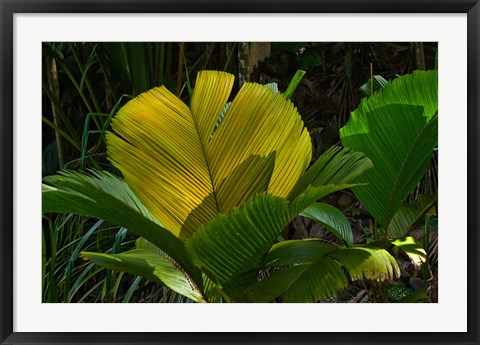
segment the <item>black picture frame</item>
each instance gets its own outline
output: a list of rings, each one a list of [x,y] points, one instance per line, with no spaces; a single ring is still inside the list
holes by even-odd
[[[1,248],[0,257],[0,344],[210,344],[214,343],[229,344],[261,344],[270,343],[293,344],[453,344],[479,344],[479,259],[478,250],[480,246],[478,233],[479,227],[479,131],[480,78],[479,33],[480,4],[478,0],[306,0],[207,0],[203,1],[185,0],[126,0],[122,1],[100,0],[69,1],[61,0],[0,0],[1,23],[0,86],[1,122],[0,144],[1,148],[0,169],[0,191],[1,197],[0,218],[1,222],[0,239]],[[226,333],[65,333],[13,333],[13,233],[15,225],[13,221],[13,181],[15,175],[13,169],[14,150],[13,143],[13,14],[18,13],[157,13],[374,13],[467,13],[468,27],[468,79],[468,128],[467,132],[468,152],[468,198],[466,202],[468,215],[468,311],[468,331],[464,333],[413,333],[409,332],[389,333],[318,333],[314,332],[304,333],[252,333],[248,332]]]

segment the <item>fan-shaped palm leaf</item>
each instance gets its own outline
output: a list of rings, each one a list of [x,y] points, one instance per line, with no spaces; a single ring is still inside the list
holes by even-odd
[[[201,72],[198,77],[190,108],[162,87],[142,94],[125,105],[111,124],[115,132],[107,135],[108,154],[113,163],[123,174],[126,182],[105,173],[95,173],[91,176],[80,173],[67,173],[47,179],[43,197],[44,211],[78,213],[105,219],[123,226],[144,237],[178,264],[179,274],[162,275],[152,272],[152,267],[170,265],[149,253],[134,252],[120,258],[124,266],[134,253],[136,262],[142,261],[149,266],[146,272],[137,268],[135,272],[160,279],[177,291],[183,291],[194,297],[196,289],[202,292],[202,296],[218,300],[219,293],[228,300],[241,296],[247,283],[253,282],[251,273],[259,268],[262,256],[266,254],[285,225],[300,212],[317,200],[335,191],[353,186],[351,182],[371,166],[371,161],[362,154],[334,147],[325,152],[309,170],[305,172],[311,157],[311,145],[309,136],[294,106],[280,94],[274,96],[271,88],[247,82],[218,121],[228,99],[233,80],[231,75],[220,72]],[[110,265],[118,258],[86,254],[99,263]],[[184,273],[191,278],[196,288],[186,292]]]
[[[250,196],[265,190],[276,196],[287,197],[305,170],[311,159],[311,145],[309,135],[293,105],[283,97],[273,97],[273,92],[268,88],[254,83],[246,84],[232,102],[213,136],[213,130],[229,96],[233,83],[233,76],[220,72],[199,72],[190,109],[164,87],[153,89],[129,102],[119,112],[111,124],[116,134],[108,133],[107,138],[109,157],[122,172],[127,182],[142,202],[163,225],[182,238],[189,238],[199,226],[234,207],[243,204]]]
[[[297,215],[317,200],[333,192],[352,186],[349,182],[371,167],[370,161],[361,154],[334,147],[325,152],[318,160],[305,174],[299,183],[309,183],[302,193],[290,202],[267,193],[263,193],[254,197],[241,207],[235,208],[226,214],[222,214],[199,228],[192,238],[186,242],[186,246],[196,264],[222,287],[233,279],[259,266],[261,257],[266,254],[284,227]],[[312,170],[317,173],[311,175]]]
[[[343,267],[347,270],[352,279],[369,279],[378,280],[391,279],[399,275],[399,268],[393,257],[385,250],[381,248],[372,248],[365,246],[358,246],[350,248],[340,247],[315,240],[297,240],[282,242],[275,245],[264,259],[262,269],[277,268],[268,277],[251,286],[247,291],[247,295],[250,300],[256,302],[267,302],[282,295],[285,302],[315,302],[331,296],[348,285],[348,279],[344,272]]]
[[[409,203],[405,203],[400,206],[392,219],[388,231],[387,236],[391,238],[399,238],[405,236],[410,229],[434,206],[436,198],[431,195],[419,195],[417,200],[415,200]]]
[[[438,130],[438,112],[437,71],[418,71],[410,75],[398,78],[387,84],[384,88],[367,99],[363,100],[359,107],[352,113],[349,121],[345,127],[341,128],[340,133],[343,145],[364,153],[373,161],[374,167],[361,176],[356,182],[367,183],[353,188],[355,194],[368,210],[383,227],[387,233],[391,221],[399,207],[405,199],[413,190],[424,174],[433,150],[437,144]]]
[[[150,280],[163,283],[175,291],[197,302],[203,302],[205,301],[200,290],[202,288],[197,286],[192,278],[174,261],[167,255],[157,247],[140,237],[136,242],[136,249],[131,251],[119,254],[110,254],[83,252],[82,255],[99,265],[108,268],[116,270],[124,271],[131,274],[142,276]]]

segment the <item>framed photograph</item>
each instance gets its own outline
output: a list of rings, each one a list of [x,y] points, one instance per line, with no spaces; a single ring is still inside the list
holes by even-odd
[[[107,1],[1,0],[1,163],[0,344],[274,344],[479,344],[478,257],[479,131],[479,1],[354,1]]]

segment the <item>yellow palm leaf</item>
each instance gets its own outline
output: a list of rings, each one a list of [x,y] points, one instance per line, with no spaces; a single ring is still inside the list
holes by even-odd
[[[311,143],[309,135],[298,113],[292,103],[281,95],[274,96],[268,87],[252,83],[245,84],[233,101],[218,127],[214,130],[231,92],[234,80],[233,76],[224,72],[204,71],[198,74],[190,108],[164,87],[156,88],[140,95],[126,104],[111,123],[115,133],[107,133],[107,145],[109,158],[123,174],[126,181],[140,200],[163,225],[173,233],[183,239],[189,238],[201,224],[208,222],[216,216],[244,203],[253,195],[266,190],[276,196],[287,198],[309,164],[311,157]]]

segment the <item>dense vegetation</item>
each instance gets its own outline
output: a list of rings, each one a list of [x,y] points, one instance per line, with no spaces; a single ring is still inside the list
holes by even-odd
[[[436,45],[417,43],[236,43],[44,43],[43,218],[43,300],[54,302],[437,302],[436,193],[437,97]]]

